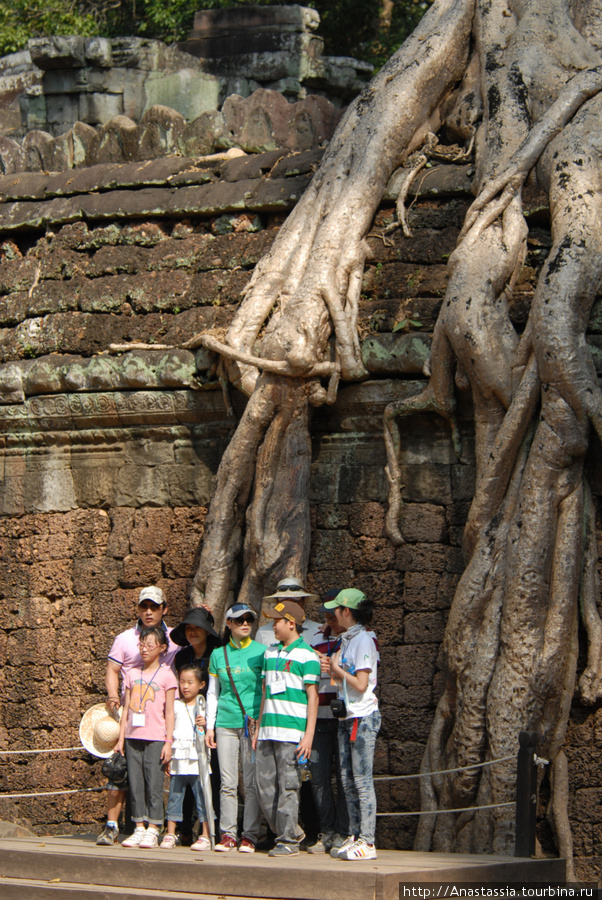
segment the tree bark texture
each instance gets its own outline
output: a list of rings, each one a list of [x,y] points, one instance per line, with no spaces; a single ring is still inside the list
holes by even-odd
[[[417,836],[418,850],[513,852],[513,809],[505,806],[473,813],[469,808],[514,800],[514,762],[442,775],[427,774],[516,754],[519,729],[538,731],[540,754],[553,762],[552,816],[562,852],[569,852],[566,761],[562,749],[576,672],[579,604],[589,639],[588,666],[579,683],[584,700],[593,703],[601,695],[602,627],[597,610],[598,588],[592,498],[582,470],[591,427],[602,437],[602,396],[584,336],[591,308],[602,279],[601,210],[602,14],[593,0],[436,0],[412,35],[345,114],[314,179],[256,271],[225,340],[224,361],[230,380],[250,395],[248,406],[220,468],[192,599],[222,612],[237,580],[237,560],[245,543],[241,599],[258,605],[266,583],[286,574],[305,576],[308,556],[309,407],[334,401],[338,381],[364,378],[357,331],[358,305],[368,232],[390,174],[442,126],[460,142],[474,142],[476,158],[475,198],[450,261],[448,287],[433,336],[428,385],[414,398],[388,407],[385,418],[390,504],[387,522],[390,539],[399,544],[401,419],[429,409],[448,421],[458,456],[462,444],[455,415],[457,390],[470,392],[475,412],[477,483],[464,537],[466,566],[452,605],[443,646],[446,686],[437,709],[422,767],[422,815]],[[509,318],[508,300],[525,258],[527,229],[520,196],[526,179],[535,179],[549,192],[553,245],[542,271],[526,327],[519,335]],[[283,375],[248,364],[259,338],[262,359],[284,363]],[[448,807],[466,812],[427,815]]]

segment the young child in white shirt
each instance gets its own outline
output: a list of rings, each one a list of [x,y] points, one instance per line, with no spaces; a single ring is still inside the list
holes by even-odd
[[[180,699],[175,701],[175,718],[170,769],[170,789],[166,812],[167,824],[167,832],[161,844],[163,849],[171,849],[177,845],[176,826],[183,820],[183,802],[186,785],[190,783],[195,800],[201,829],[197,840],[190,848],[194,851],[203,851],[211,849],[207,816],[201,783],[199,777],[199,762],[196,739],[197,729],[204,729],[206,724],[205,715],[205,699],[201,692],[205,690],[206,683],[198,666],[188,664],[179,669],[179,689]]]

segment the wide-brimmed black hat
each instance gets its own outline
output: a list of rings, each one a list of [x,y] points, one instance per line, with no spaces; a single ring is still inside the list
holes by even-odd
[[[203,629],[210,635],[218,639],[220,638],[213,626],[214,620],[212,614],[200,606],[189,611],[182,622],[177,625],[170,633],[170,637],[173,642],[181,646],[187,646],[189,642],[186,637],[185,631],[186,625],[193,625]]]

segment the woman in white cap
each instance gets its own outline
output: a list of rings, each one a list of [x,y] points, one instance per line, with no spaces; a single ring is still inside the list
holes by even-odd
[[[259,833],[261,814],[255,783],[255,768],[251,743],[261,703],[263,657],[267,647],[251,639],[251,633],[256,617],[255,611],[242,603],[233,605],[226,613],[226,629],[224,646],[212,651],[209,664],[209,683],[206,712],[207,724],[206,741],[208,746],[217,750],[221,775],[220,796],[220,822],[221,840],[215,847],[216,851],[226,852],[238,848],[239,852],[254,853]],[[242,837],[239,845],[237,837],[238,787],[239,756],[241,760],[245,798]]]
[[[363,860],[375,858],[376,797],[373,778],[373,764],[376,739],[381,723],[381,715],[375,693],[379,655],[373,634],[366,629],[372,618],[373,605],[360,590],[349,588],[340,591],[334,599],[325,603],[323,608],[333,611],[342,633],[340,650],[323,661],[339,684],[339,704],[334,713],[339,719],[338,735],[341,775],[349,816],[349,836],[338,850],[331,850],[331,855],[346,860]]]

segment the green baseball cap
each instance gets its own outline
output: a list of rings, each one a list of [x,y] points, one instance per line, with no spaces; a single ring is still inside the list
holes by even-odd
[[[344,589],[338,593],[334,600],[328,601],[323,604],[325,609],[333,609],[340,606],[356,609],[367,599],[364,593],[358,589],[348,588],[349,589]]]

